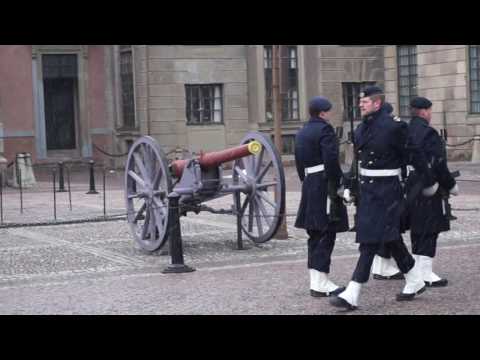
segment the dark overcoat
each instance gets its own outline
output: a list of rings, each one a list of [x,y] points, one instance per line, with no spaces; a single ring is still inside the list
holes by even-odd
[[[447,157],[445,144],[443,140],[436,130],[430,126],[426,120],[420,117],[413,117],[408,127],[408,139],[407,143],[410,154],[409,161],[415,170],[409,177],[407,183],[407,188],[410,192],[420,181],[422,189],[428,187],[437,182],[441,188],[431,197],[426,197],[420,191],[409,206],[409,213],[410,229],[412,233],[421,234],[434,234],[450,230],[450,221],[446,212],[446,200],[444,197],[456,184],[455,179],[452,177],[447,165]]]
[[[302,193],[296,220],[295,227],[310,230],[326,231],[330,221],[327,211],[327,183],[329,180],[334,182],[336,187],[339,187],[343,174],[339,164],[339,144],[333,128],[328,122],[323,119],[312,117],[296,135],[295,144],[295,158],[298,175],[302,183]],[[347,211],[343,202],[340,207],[340,221],[331,224],[330,228],[335,228],[336,232],[340,232],[349,231]],[[323,164],[326,170],[305,176],[305,168],[316,166]]]
[[[401,176],[373,177],[359,175],[359,198],[356,219],[356,239],[357,243],[380,244],[399,240],[401,231],[401,218],[405,203],[404,190],[401,184]],[[375,170],[400,169],[406,165],[407,157],[407,152],[405,147],[408,129],[405,122],[393,119],[387,112],[383,106],[380,110],[363,118],[361,123],[355,131],[355,150],[357,154],[360,168]]]

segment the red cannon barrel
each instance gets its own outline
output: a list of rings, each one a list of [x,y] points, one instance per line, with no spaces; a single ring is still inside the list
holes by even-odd
[[[257,154],[261,151],[262,147],[261,143],[257,141],[253,141],[248,144],[243,145],[228,149],[220,151],[207,153],[201,153],[198,160],[202,168],[209,168],[218,166],[223,163],[239,159],[243,157],[248,156],[253,154]],[[188,160],[176,160],[171,163],[171,168],[175,177],[179,178],[182,176],[184,168]]]

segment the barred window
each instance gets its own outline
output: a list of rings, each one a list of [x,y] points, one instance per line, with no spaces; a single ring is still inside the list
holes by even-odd
[[[295,135],[282,135],[283,154],[294,154],[295,152]]]
[[[296,135],[290,134],[286,134],[288,135],[282,135],[282,154],[288,155],[292,155],[295,154],[295,139]],[[274,142],[275,138],[273,134],[272,133],[271,138],[272,142]]]
[[[360,121],[361,117],[359,105],[359,95],[366,87],[371,86],[377,84],[374,82],[346,82],[342,84],[343,91],[344,111],[344,122],[350,122],[353,118],[353,121]]]
[[[469,67],[470,89],[470,113],[480,113],[480,45],[469,45]]]
[[[133,73],[132,50],[131,45],[120,45],[120,75],[122,104],[123,126],[127,128],[135,128],[135,107],[134,94]]]
[[[284,46],[282,49],[282,65],[281,69],[282,73],[281,80],[282,78],[282,113],[284,121],[290,121],[299,120],[298,78],[298,73],[297,46]]]
[[[264,46],[264,63],[265,85],[265,93],[266,117],[267,121],[273,121],[273,110],[272,79],[272,63],[273,51],[272,46]]]
[[[191,125],[200,124],[216,124],[223,123],[223,116],[222,112],[223,104],[223,96],[222,98],[223,90],[221,84],[208,84],[204,85],[185,85],[186,95],[186,110],[187,124]]]
[[[397,46],[398,81],[399,101],[399,116],[409,118],[410,116],[410,103],[411,99],[417,96],[417,49],[416,45],[406,45],[402,46]]]
[[[281,82],[280,87],[281,95],[282,117],[283,121],[294,121],[299,120],[299,108],[298,85],[298,55],[297,46],[280,46],[280,78]],[[273,121],[273,105],[272,82],[272,63],[273,47],[270,45],[264,47],[264,69],[266,89],[266,117],[267,121]]]

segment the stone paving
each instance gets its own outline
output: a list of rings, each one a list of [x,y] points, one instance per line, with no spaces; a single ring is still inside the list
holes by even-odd
[[[258,246],[244,239],[246,250],[236,250],[236,224],[233,216],[203,213],[181,218],[186,264],[198,269],[193,274],[165,275],[160,273],[170,262],[170,257],[160,253],[146,254],[135,245],[125,221],[0,229],[0,314],[337,314],[324,299],[312,299],[308,294],[308,280],[306,266],[306,237],[304,231],[293,227],[300,195],[298,182],[294,167],[286,169],[287,185],[287,219],[289,240],[273,240]],[[394,294],[402,289],[402,282],[388,282],[370,281],[362,292],[362,307],[356,314],[480,314],[480,270],[478,258],[480,254],[480,183],[459,182],[462,194],[451,201],[457,221],[452,222],[452,231],[440,236],[438,255],[438,272],[450,279],[451,284],[448,288],[430,290],[416,301],[406,304],[394,302]],[[3,201],[4,223],[51,221],[53,216],[52,206],[53,196],[47,182],[40,182],[37,189],[27,190],[24,201],[24,214],[19,213],[18,191],[7,189]],[[86,195],[87,185],[79,181],[74,184],[72,196],[73,210],[69,210],[67,193],[57,194],[57,220],[103,217],[103,195]],[[343,284],[348,281],[358,255],[353,233],[338,234],[332,262],[332,278]],[[108,191],[106,195],[107,215],[124,215],[122,176],[118,173],[110,175]],[[479,164],[455,163],[450,166],[451,170],[460,169],[463,173],[461,179],[480,180],[480,168]],[[230,208],[231,195],[208,203],[212,207]],[[353,208],[349,207],[349,215],[353,216]],[[405,239],[409,245],[408,232]]]

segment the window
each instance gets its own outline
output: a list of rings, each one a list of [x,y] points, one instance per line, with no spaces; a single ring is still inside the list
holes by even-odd
[[[359,106],[359,95],[366,87],[370,86],[375,85],[375,82],[358,82],[354,83],[342,83],[343,90],[344,112],[344,122],[349,123],[353,118],[353,121],[361,121],[361,116]]]
[[[480,113],[480,45],[469,45],[469,66],[470,88],[470,113]]]
[[[299,120],[298,76],[298,61],[297,46],[280,46],[280,56],[281,60],[280,65],[280,86],[282,110],[282,117],[283,121],[295,121]],[[266,115],[267,121],[273,121],[273,105],[272,82],[272,72],[273,46],[264,46],[264,67],[266,90]]]
[[[288,135],[282,135],[282,154],[287,155],[293,155],[295,152],[295,136],[297,135],[290,134]],[[271,139],[274,144],[275,138],[273,134],[272,133],[271,138]]]
[[[266,117],[267,121],[273,121],[273,109],[272,105],[273,101],[272,88],[272,62],[273,53],[272,46],[264,46],[264,64],[265,84],[266,88],[265,89],[265,93]]]
[[[295,152],[295,135],[282,135],[283,154],[294,154]]]
[[[411,99],[417,96],[417,50],[416,45],[408,45],[404,46],[397,46],[398,81],[399,99],[399,116],[410,118],[410,103]]]
[[[122,103],[123,125],[126,128],[135,128],[135,107],[134,94],[133,73],[132,50],[131,45],[120,45],[120,70],[121,92]]]
[[[191,125],[200,124],[208,124],[223,123],[222,106],[223,101],[222,94],[222,84],[209,84],[207,85],[185,85],[186,93],[186,110],[187,124]]]

